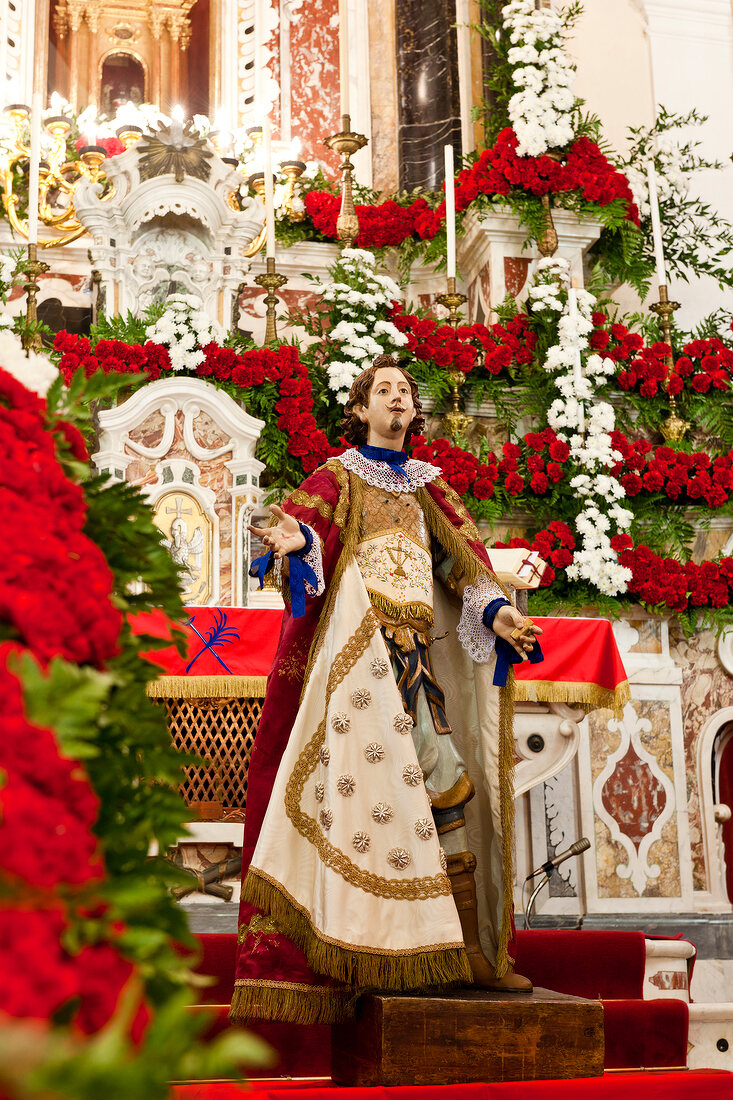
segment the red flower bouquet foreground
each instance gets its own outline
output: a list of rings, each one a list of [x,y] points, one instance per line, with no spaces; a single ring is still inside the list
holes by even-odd
[[[6,553],[0,589],[0,617],[7,640],[0,647],[0,874],[3,886],[0,908],[0,965],[3,975],[3,1012],[11,1017],[52,1022],[61,1011],[79,1034],[89,1034],[104,1026],[114,1014],[123,991],[134,976],[134,967],[120,952],[116,942],[122,929],[105,928],[97,893],[106,872],[94,829],[100,807],[84,767],[64,753],[54,732],[27,719],[19,674],[20,660],[31,657],[42,666],[55,657],[101,669],[117,651],[122,618],[112,602],[113,576],[99,548],[83,532],[87,509],[80,488],[67,479],[56,457],[57,440],[47,429],[45,403],[0,369],[0,493],[6,517]],[[74,948],[66,945],[79,939],[80,921],[96,908],[95,937]],[[131,1035],[140,1039],[150,1015],[138,992]],[[79,458],[86,455],[76,430],[65,424],[59,434],[72,443]]]
[[[242,396],[268,382],[275,384],[278,394],[273,408],[278,415],[276,426],[287,438],[287,452],[299,461],[306,473],[311,472],[332,453],[326,435],[318,428],[313,413],[312,387],[307,367],[300,361],[297,348],[290,345],[280,345],[275,348],[255,348],[241,352],[212,343],[203,349],[206,359],[193,373],[198,377],[228,384],[242,391]],[[118,340],[100,339],[93,348],[88,339],[62,331],[57,335],[54,346],[61,354],[59,369],[67,384],[81,366],[87,377],[96,372],[127,374],[146,374],[151,381],[164,376],[174,376],[167,348],[148,340],[144,345],[131,345]]]

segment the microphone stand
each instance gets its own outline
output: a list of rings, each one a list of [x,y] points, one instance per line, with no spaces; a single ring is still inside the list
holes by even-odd
[[[533,891],[525,910],[525,927],[530,930],[531,924],[532,910],[537,896],[541,889],[549,882],[550,875],[546,871]]]

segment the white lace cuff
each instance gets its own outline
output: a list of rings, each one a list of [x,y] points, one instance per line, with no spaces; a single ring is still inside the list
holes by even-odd
[[[305,585],[306,593],[313,597],[322,595],[325,590],[325,584],[323,572],[323,565],[320,539],[316,532],[307,524],[301,524],[301,526],[306,528],[310,533],[312,537],[312,542],[310,550],[303,556],[303,560],[313,571],[317,579],[317,587],[315,590],[312,585],[306,581]]]
[[[483,622],[483,611],[494,599],[507,598],[497,583],[483,574],[478,578],[476,585],[467,585],[464,590],[462,612],[457,631],[459,641],[474,662],[481,664],[488,662],[494,650],[496,639],[494,631],[487,628]]]

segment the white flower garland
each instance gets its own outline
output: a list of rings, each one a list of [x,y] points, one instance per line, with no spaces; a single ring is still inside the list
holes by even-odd
[[[342,317],[329,333],[329,341],[339,344],[337,356],[327,363],[328,384],[341,404],[345,404],[354,378],[378,355],[392,353],[408,343],[408,338],[383,316],[393,301],[403,298],[398,285],[390,278],[375,271],[376,257],[370,252],[353,248],[343,250],[333,272],[342,277],[327,285],[321,297]]]
[[[571,459],[585,470],[570,481],[570,486],[583,503],[575,519],[575,526],[581,544],[566,572],[570,580],[585,579],[606,595],[615,596],[625,593],[632,575],[630,570],[620,565],[610,540],[615,533],[629,530],[634,514],[620,504],[626,495],[620,483],[606,471],[622,458],[613,448],[610,434],[615,425],[615,412],[610,404],[594,400],[595,386],[616,371],[613,360],[590,352],[588,337],[592,330],[593,295],[583,289],[576,290],[577,308],[574,317],[568,308],[567,287],[570,265],[565,259],[542,259],[538,265],[536,285],[529,290],[529,308],[538,314],[547,310],[560,312],[557,344],[549,348],[544,368],[555,376],[555,385],[560,394],[548,410],[548,424],[570,447]],[[584,358],[583,369],[579,374],[577,364],[578,350]]]
[[[146,339],[166,347],[169,352],[171,367],[174,371],[195,370],[206,358],[201,348],[212,342],[223,343],[227,333],[222,326],[208,317],[201,307],[201,300],[193,296],[176,295],[166,299],[166,310],[157,321],[146,329]]]
[[[575,68],[564,51],[563,18],[551,9],[535,8],[534,0],[513,0],[502,9],[503,28],[512,44],[508,52],[508,61],[512,68],[512,81],[517,90],[508,103],[509,117],[518,139],[517,153],[521,156],[539,156],[554,148],[560,148],[572,142],[575,135],[574,120],[575,96],[573,90]]]

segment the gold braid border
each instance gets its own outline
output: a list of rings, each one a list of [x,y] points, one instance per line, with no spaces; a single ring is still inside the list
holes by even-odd
[[[422,900],[451,894],[450,881],[445,874],[425,876],[407,881],[379,876],[358,866],[343,852],[326,839],[317,820],[304,812],[301,807],[305,785],[319,764],[319,752],[325,741],[328,708],[332,695],[366,650],[373,635],[379,628],[379,621],[373,608],[369,607],[362,621],[335,658],[329,672],[325,695],[323,716],[315,732],[299,756],[287,782],[284,802],[287,815],[298,833],[316,849],[320,860],[352,885],[378,897],[407,900]]]
[[[455,528],[424,487],[418,489],[416,493],[417,499],[423,510],[428,528],[446,552],[453,560],[466,584],[475,584],[481,574],[485,575],[495,582],[509,601],[513,602],[507,589],[486,564],[482,561],[471,547],[462,531]]]
[[[506,687],[500,689],[499,734],[499,767],[500,813],[502,836],[503,876],[503,905],[501,927],[499,932],[495,968],[497,979],[502,977],[512,968],[514,961],[508,954],[508,943],[511,936],[511,925],[514,909],[513,895],[514,887],[513,859],[514,823],[514,744],[513,728],[514,714],[514,672],[510,666]]]
[[[298,1024],[331,1023],[338,1022],[353,1014],[353,992],[324,986],[285,982],[237,979],[229,1013],[230,1020],[240,1023],[250,1018],[272,1020],[285,1020]]]
[[[329,504],[319,495],[311,495],[301,489],[296,489],[289,495],[288,499],[293,505],[307,508],[318,512],[329,523],[333,520],[334,511],[333,507]]]
[[[252,868],[248,873],[242,892],[243,898],[272,916],[286,936],[303,952],[310,967],[317,974],[326,975],[357,989],[403,990],[461,982],[472,982],[472,975],[463,944],[439,945],[409,950],[379,951],[372,948],[362,948],[319,936],[313,928],[309,915],[279,883],[258,869]]]
[[[341,529],[340,536],[343,546],[327,591],[324,605],[310,650],[300,697],[302,701],[315,662],[322,646],[333,612],[338,591],[347,565],[354,558],[359,539],[363,496],[362,482],[355,475],[349,476],[341,463],[333,462],[325,465],[337,478],[341,487],[341,492],[334,513],[334,522],[340,527],[339,516],[343,524],[343,519],[348,513],[348,523],[345,530]]]

